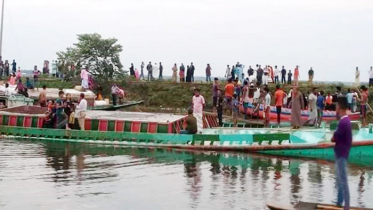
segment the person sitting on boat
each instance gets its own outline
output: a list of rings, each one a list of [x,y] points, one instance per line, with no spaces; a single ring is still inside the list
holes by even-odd
[[[16,92],[17,90],[17,93],[26,96],[24,97],[28,97],[27,88],[22,84],[22,80],[19,80],[19,81],[15,89]]]
[[[8,82],[10,85],[15,86],[16,84],[16,76],[14,72],[10,77],[9,80],[9,82]]]
[[[26,88],[29,89],[34,89],[34,87],[32,83],[28,77],[26,79]]]
[[[75,117],[76,119],[77,117],[80,129],[80,130],[84,130],[85,128],[85,120],[87,108],[87,101],[86,101],[84,93],[81,93],[80,96],[80,100],[79,104],[76,108],[75,115]]]
[[[190,109],[188,111],[188,117],[186,119],[186,126],[185,130],[181,130],[180,133],[181,134],[196,134],[197,132],[197,121],[196,117],[193,116],[193,111],[194,110]]]
[[[11,91],[9,87],[9,84],[7,83],[5,83],[5,94],[4,92],[5,96],[10,96],[11,95]]]
[[[0,102],[0,110],[7,108],[6,107],[3,102]]]

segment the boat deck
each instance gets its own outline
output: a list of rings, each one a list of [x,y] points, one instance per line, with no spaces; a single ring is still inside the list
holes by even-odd
[[[181,120],[186,117],[185,116],[181,115],[170,114],[164,113],[154,113],[136,112],[132,112],[114,111],[110,112],[106,111],[91,110],[87,112],[87,114],[86,118],[90,119],[94,119],[117,120],[125,121],[142,122],[149,122],[168,123],[177,121]]]

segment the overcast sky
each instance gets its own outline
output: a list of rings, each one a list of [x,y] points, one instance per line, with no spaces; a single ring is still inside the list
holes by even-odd
[[[204,76],[206,64],[211,63],[213,76],[224,76],[226,65],[231,65],[239,61],[247,66],[256,64],[284,66],[288,69],[294,69],[296,65],[300,65],[302,79],[306,79],[307,72],[311,66],[315,69],[315,80],[336,81],[353,81],[355,67],[359,65],[362,75],[362,81],[367,80],[369,67],[373,65],[373,2],[369,0],[315,0],[311,1],[297,0],[96,0],[5,0],[5,13],[3,57],[10,60],[14,58],[22,69],[32,69],[33,65],[42,66],[44,60],[56,60],[56,52],[62,50],[76,42],[76,34],[89,33],[99,33],[105,38],[114,37],[118,39],[124,50],[121,54],[121,61],[127,69],[132,62],[137,68],[142,61],[162,62],[164,66],[164,75],[171,75],[171,68],[174,62],[188,64],[194,61],[197,75]]]

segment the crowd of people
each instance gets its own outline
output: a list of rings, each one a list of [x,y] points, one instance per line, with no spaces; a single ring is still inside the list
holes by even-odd
[[[64,129],[69,130],[73,129],[77,129],[84,130],[85,120],[86,113],[88,104],[86,99],[84,93],[80,93],[80,98],[78,102],[74,101],[69,93],[65,95],[64,91],[59,91],[58,98],[55,100],[51,100],[47,101],[47,95],[46,86],[44,85],[42,90],[39,95],[39,102],[41,107],[47,107],[46,118],[43,127],[47,128]]]

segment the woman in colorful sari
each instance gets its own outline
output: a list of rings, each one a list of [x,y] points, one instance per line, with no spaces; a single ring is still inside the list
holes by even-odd
[[[8,84],[9,82],[9,84],[14,86],[15,84],[16,86],[16,76],[14,72],[10,77],[9,80]]]

